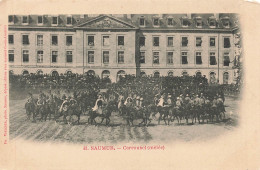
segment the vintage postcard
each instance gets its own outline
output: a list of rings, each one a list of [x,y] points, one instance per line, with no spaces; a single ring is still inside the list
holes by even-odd
[[[259,100],[259,78],[258,74],[259,56],[257,49],[259,31],[258,25],[259,4],[241,1],[164,1],[95,1],[91,2],[77,1],[11,1],[0,1],[3,12],[1,19],[1,52],[3,59],[1,65],[1,105],[1,148],[0,167],[4,169],[179,169],[259,169]]]

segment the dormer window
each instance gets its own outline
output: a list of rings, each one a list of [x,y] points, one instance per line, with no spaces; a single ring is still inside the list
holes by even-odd
[[[216,18],[214,17],[210,17],[208,23],[209,21],[209,27],[211,28],[215,28],[216,26]]]
[[[38,16],[38,25],[42,25],[43,23],[43,16]]]
[[[67,25],[72,25],[72,16],[67,16]]]
[[[52,19],[52,25],[58,25],[58,16],[53,16]]]
[[[22,23],[23,25],[27,25],[29,22],[28,16],[22,16]]]
[[[9,15],[8,18],[8,23],[10,24],[14,24],[14,15]]]
[[[145,26],[145,18],[143,17],[141,17],[139,21],[139,25],[141,26]]]
[[[173,26],[173,18],[168,18],[167,21],[167,25],[169,26]]]
[[[224,28],[229,28],[230,26],[230,22],[228,17],[226,17],[222,19],[222,23]]]
[[[202,21],[201,17],[197,17],[196,20],[196,27],[198,28],[202,28]]]
[[[158,27],[159,25],[159,18],[153,18],[153,26],[154,26]]]
[[[187,17],[183,17],[182,20],[182,26],[184,27],[188,27],[189,25],[189,21]]]

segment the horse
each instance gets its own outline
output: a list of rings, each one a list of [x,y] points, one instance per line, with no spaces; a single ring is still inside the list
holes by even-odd
[[[167,124],[168,126],[167,122],[169,114],[170,107],[169,106],[165,106],[161,107],[163,106],[158,106],[157,109],[160,115],[158,121],[158,125],[160,125],[160,121],[161,119],[164,120],[166,126]]]
[[[63,120],[65,124],[67,124],[71,125],[77,122],[77,124],[81,123],[78,121],[80,121],[80,117],[82,113],[81,107],[77,104],[71,104],[69,105],[65,105],[63,106],[63,110],[61,111],[57,110],[54,117],[54,118],[57,123],[57,119],[61,117],[62,116],[63,116]],[[77,116],[76,121],[74,121],[74,116]],[[66,118],[69,117],[68,119]]]
[[[119,99],[117,104],[117,108],[120,116],[121,114],[122,116],[123,112],[124,107],[123,109],[124,105],[124,100],[123,99]]]
[[[27,102],[25,103],[25,107],[27,118],[27,120],[30,120],[32,114],[34,114],[36,108],[34,103],[32,102]]]
[[[168,121],[168,125],[170,125],[170,121],[172,121],[172,123],[175,119],[179,122],[177,123],[181,123],[181,121],[183,117],[183,115],[186,119],[187,122],[188,117],[187,119],[186,115],[181,114],[183,113],[181,108],[173,106],[172,105],[169,109]]]
[[[97,124],[97,123],[95,119],[98,117],[99,117],[103,120],[101,120],[101,125],[103,122],[105,118],[106,122],[107,127],[108,126],[110,122],[110,117],[113,111],[116,111],[116,107],[114,103],[114,101],[110,101],[103,107],[102,108],[102,112],[101,114],[96,112],[97,111],[93,111],[92,108],[89,110],[89,114],[88,123],[92,125],[94,121],[95,125]]]
[[[36,110],[33,115],[33,121],[36,122],[36,118],[40,113],[41,118],[40,116],[40,121],[44,120],[45,122],[47,119],[47,117],[50,111],[49,110],[48,104],[46,103],[41,104],[43,105],[38,105],[36,106]]]
[[[121,108],[123,108],[123,115],[126,120],[128,126],[129,125],[134,125],[133,121],[138,119],[142,119],[142,120],[139,124],[139,126],[143,124],[146,126],[148,126],[151,122],[150,116],[151,112],[151,107],[147,106],[149,107],[144,106],[142,107],[134,107],[133,105],[129,105]]]

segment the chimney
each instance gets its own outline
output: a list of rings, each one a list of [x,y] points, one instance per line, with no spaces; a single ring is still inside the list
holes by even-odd
[[[130,19],[131,19],[131,14],[127,14],[127,18]]]
[[[189,19],[191,19],[191,13],[187,13],[188,20]]]

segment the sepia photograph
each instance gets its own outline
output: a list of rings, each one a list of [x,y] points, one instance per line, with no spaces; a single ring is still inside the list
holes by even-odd
[[[50,1],[36,0],[0,0],[0,7],[2,14],[0,18],[0,54],[3,58],[0,64],[0,111],[0,169],[15,170],[98,170],[102,169],[113,170],[165,170],[172,169],[180,170],[257,170],[260,166],[260,123],[259,101],[260,73],[259,29],[260,23],[258,17],[260,13],[258,2],[239,0],[169,0],[162,1],[156,0],[111,0],[107,1],[101,0],[88,1],[82,0],[54,0]]]
[[[154,140],[169,141],[176,140],[191,141],[196,139],[205,140],[216,137],[236,128],[239,122],[240,91],[243,85],[242,48],[239,15],[234,13],[186,13],[182,14],[92,14],[76,15],[72,14],[64,15],[8,15],[8,44],[10,104],[10,139],[22,138],[27,140],[80,143],[93,143],[97,142],[112,143],[127,142],[131,141],[148,143]]]

